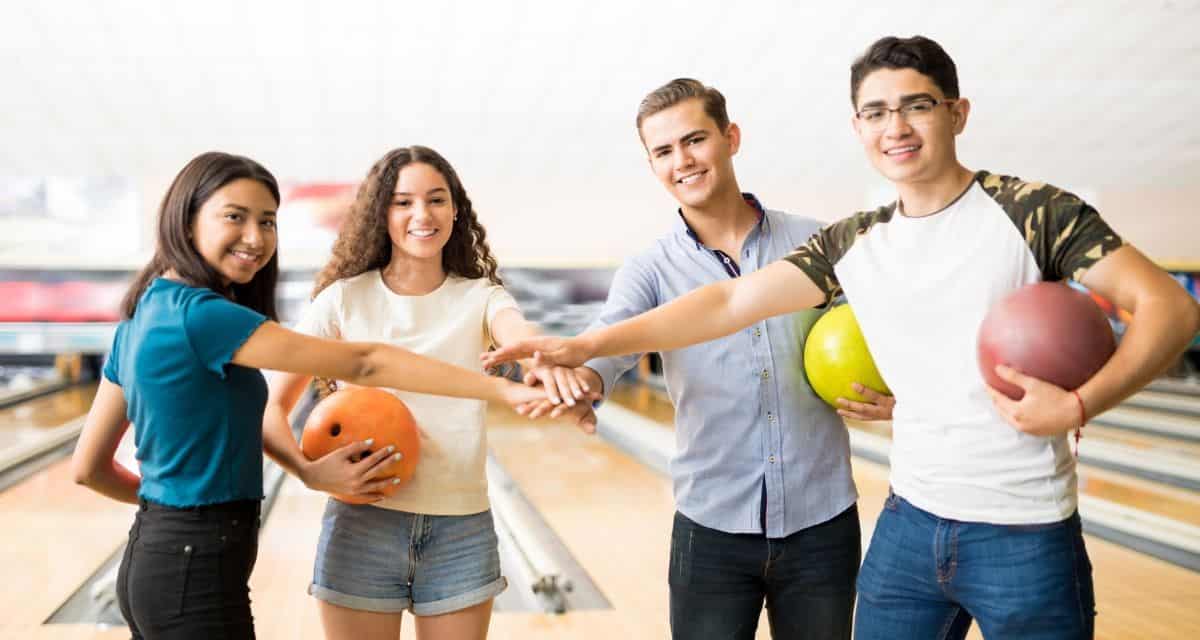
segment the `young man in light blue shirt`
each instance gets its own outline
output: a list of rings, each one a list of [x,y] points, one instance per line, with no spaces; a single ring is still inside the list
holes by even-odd
[[[849,638],[860,554],[860,534],[847,431],[840,417],[813,393],[803,369],[802,344],[819,311],[771,318],[725,338],[661,354],[668,391],[676,410],[677,453],[670,463],[676,503],[669,574],[671,627],[674,638],[753,638],[764,602],[774,638]],[[740,191],[731,161],[741,142],[740,128],[729,120],[721,92],[690,79],[676,79],[650,93],[638,108],[637,125],[653,173],[680,204],[673,230],[618,269],[597,326],[612,324],[666,303],[701,286],[755,271],[789,254],[821,227],[817,221],[767,209],[751,194]],[[617,379],[636,363],[640,355],[594,359],[579,370],[592,389],[610,393]],[[893,399],[866,391],[873,404],[844,404],[843,415],[865,419],[889,418]]]

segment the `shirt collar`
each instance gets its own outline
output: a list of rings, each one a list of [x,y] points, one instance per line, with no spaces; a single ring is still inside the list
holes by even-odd
[[[676,209],[680,220],[676,226],[676,231],[684,233],[695,243],[697,249],[704,248],[697,235],[687,222],[682,213],[682,208]],[[748,192],[742,192],[742,196],[746,203],[751,205],[756,211],[758,215],[757,226],[761,228],[765,219],[765,210],[756,196]]]

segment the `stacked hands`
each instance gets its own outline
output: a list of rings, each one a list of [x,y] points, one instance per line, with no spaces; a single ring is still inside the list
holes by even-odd
[[[548,414],[552,418],[571,415],[586,432],[594,432],[596,420],[590,401],[599,398],[601,384],[596,373],[580,365],[598,354],[588,333],[571,338],[544,336],[523,339],[480,355],[485,369],[520,360],[527,362],[526,384],[544,385],[548,399],[514,406],[520,414],[535,418]],[[1021,400],[1013,400],[991,387],[988,391],[998,412],[1015,429],[1034,436],[1053,436],[1081,427],[1088,413],[1074,394],[1053,384],[1024,374],[1008,366],[998,365],[995,371],[1000,378],[1021,388],[1025,392]],[[838,398],[838,414],[845,418],[866,421],[891,419],[896,400],[893,396],[882,394],[856,382],[852,387],[869,402],[860,402]],[[574,402],[585,398],[589,401],[582,403]]]
[[[519,414],[534,418],[548,415],[552,418],[568,417],[587,433],[594,433],[596,420],[591,402],[602,397],[600,379],[594,371],[581,365],[597,355],[586,333],[573,338],[542,336],[523,339],[482,354],[481,361],[485,368],[490,369],[509,362],[521,361],[528,372],[524,380],[527,385],[545,387],[547,398],[541,401],[513,405]],[[891,419],[895,398],[889,395],[881,394],[856,382],[852,388],[869,402],[860,402],[839,398],[838,414],[845,418],[866,421]]]

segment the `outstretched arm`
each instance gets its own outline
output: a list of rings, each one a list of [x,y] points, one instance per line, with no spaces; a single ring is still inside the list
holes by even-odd
[[[544,398],[544,391],[527,387],[501,378],[492,377],[438,360],[422,356],[402,348],[379,343],[348,342],[339,340],[316,338],[286,329],[274,322],[264,322],[233,356],[233,362],[240,365],[342,380],[361,386],[380,386],[420,393],[497,401],[514,406]]]
[[[594,357],[611,356],[642,352],[674,350],[722,337],[767,318],[824,304],[826,296],[799,267],[780,261],[751,274],[702,287],[667,304],[613,325],[586,332],[574,338],[548,338],[528,339],[484,355],[484,361],[488,366],[529,357],[540,363],[575,367]]]

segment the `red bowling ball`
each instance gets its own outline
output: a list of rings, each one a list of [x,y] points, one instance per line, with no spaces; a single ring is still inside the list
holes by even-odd
[[[1114,334],[1103,312],[1089,296],[1059,283],[1043,282],[1025,286],[1009,294],[998,302],[985,317],[978,334],[978,360],[982,374],[989,385],[1015,400],[1021,400],[1024,390],[999,378],[994,371],[996,365],[1005,364],[1021,372],[1068,390],[1074,390],[1085,382],[1106,363],[1116,349]]]

